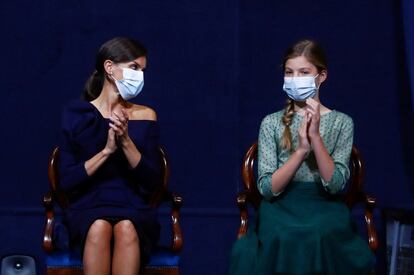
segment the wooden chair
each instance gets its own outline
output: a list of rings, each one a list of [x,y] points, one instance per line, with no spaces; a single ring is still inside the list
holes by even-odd
[[[373,210],[376,204],[375,199],[366,195],[363,190],[364,165],[360,154],[356,147],[353,147],[352,150],[350,162],[351,166],[351,175],[348,186],[343,195],[344,202],[351,208],[358,203],[363,203],[365,207],[364,215],[367,231],[368,239],[368,243],[372,251],[375,252],[378,247],[378,239],[373,220]],[[258,210],[261,200],[261,196],[257,188],[254,170],[257,157],[258,145],[256,141],[249,148],[245,155],[242,166],[242,177],[245,190],[239,193],[237,197],[237,204],[239,208],[241,221],[238,233],[238,239],[247,233],[248,227],[248,202],[253,205],[254,210]]]
[[[46,223],[43,241],[43,248],[47,254],[46,259],[46,275],[72,275],[83,274],[81,256],[69,250],[65,251],[58,251],[55,246],[54,237],[54,228],[58,221],[54,211],[55,204],[62,209],[68,207],[68,201],[64,192],[60,189],[59,185],[57,164],[59,156],[59,148],[55,147],[51,155],[48,166],[48,174],[50,185],[50,190],[44,197],[44,203],[46,218]],[[170,247],[159,247],[151,256],[149,262],[145,267],[142,275],[179,275],[179,262],[180,258],[179,253],[183,246],[183,239],[179,222],[180,218],[180,208],[182,204],[182,198],[168,191],[169,165],[164,149],[160,148],[163,171],[163,186],[154,195],[151,200],[151,206],[157,207],[164,202],[171,202],[172,242]]]

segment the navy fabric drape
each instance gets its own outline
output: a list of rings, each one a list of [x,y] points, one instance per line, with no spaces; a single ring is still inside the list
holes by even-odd
[[[405,41],[406,57],[407,66],[409,78],[410,87],[412,103],[412,106],[414,106],[414,1],[410,0],[403,0],[402,5],[402,9]]]

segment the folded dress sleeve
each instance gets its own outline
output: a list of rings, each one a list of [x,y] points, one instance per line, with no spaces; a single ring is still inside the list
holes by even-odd
[[[72,148],[70,140],[67,133],[63,132],[60,143],[59,168],[59,173],[60,185],[62,189],[66,191],[70,191],[74,189],[79,185],[83,183],[89,177],[86,172],[85,165],[85,161],[78,160]]]
[[[104,144],[105,138],[102,133],[105,133],[107,126],[97,116],[95,108],[89,102],[77,101],[72,101],[64,108],[61,119],[61,130],[59,140],[59,152],[60,152],[58,164],[60,185],[63,190],[68,191],[74,190],[88,179],[85,167],[85,161],[98,152]]]
[[[148,130],[149,132],[146,141],[145,145],[140,148],[139,149],[141,153],[141,158],[137,166],[131,169],[131,173],[140,190],[144,194],[150,194],[157,188],[162,185],[162,176],[161,155],[159,149],[159,129],[158,125],[155,121]]]

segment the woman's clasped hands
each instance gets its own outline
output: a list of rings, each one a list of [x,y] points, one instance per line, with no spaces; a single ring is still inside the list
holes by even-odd
[[[312,150],[312,141],[320,137],[319,127],[320,123],[320,104],[315,100],[309,97],[306,101],[306,107],[304,108],[303,119],[301,124],[298,130],[299,138],[299,143],[298,150],[302,150],[307,153]]]
[[[128,129],[128,122],[129,118],[127,113],[125,109],[120,109],[120,111],[113,111],[110,119],[107,142],[105,148],[109,153],[113,153],[117,148],[117,144],[121,145],[125,143],[129,140]]]
[[[112,116],[110,117],[110,121],[109,125],[111,129],[113,129],[115,134],[121,143],[124,139],[129,139],[128,130],[128,115],[125,109],[120,109],[120,111],[116,111],[112,112]]]

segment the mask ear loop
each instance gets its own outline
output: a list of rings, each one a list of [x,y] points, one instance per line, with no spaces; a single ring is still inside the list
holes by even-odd
[[[112,70],[110,74],[107,75],[114,81],[118,81],[117,80],[114,76]]]
[[[124,78],[123,74],[122,75],[122,79],[119,80],[115,78],[113,72],[111,68],[111,73],[107,75],[111,78],[112,78],[113,82],[116,83],[114,82],[119,81],[123,79],[124,79]],[[113,62],[112,61],[113,66],[115,66],[119,68],[120,70],[121,68],[122,73],[123,73],[123,68],[121,67],[117,64]]]
[[[114,76],[112,69],[110,73],[107,73],[107,75],[109,79],[109,80],[113,83],[111,84],[115,86],[116,94],[122,98],[119,91],[118,86],[116,84],[117,80],[118,82],[119,80],[118,81]],[[118,67],[119,68],[121,67],[117,66],[114,62],[113,65]]]

